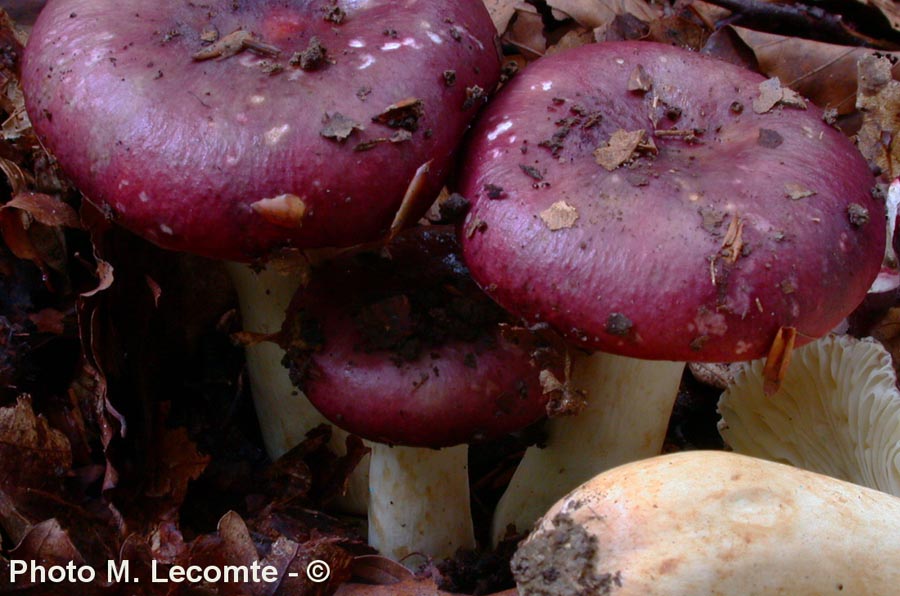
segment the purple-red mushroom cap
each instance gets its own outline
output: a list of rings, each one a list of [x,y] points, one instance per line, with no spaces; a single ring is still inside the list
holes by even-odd
[[[824,121],[821,111],[772,79],[708,57],[652,42],[591,44],[532,63],[500,92],[477,122],[472,134],[458,190],[473,203],[460,231],[465,260],[478,283],[504,307],[531,322],[546,322],[576,345],[640,358],[693,361],[735,361],[765,356],[779,328],[797,328],[797,345],[827,333],[861,301],[879,269],[885,245],[884,207],[872,197],[873,175],[852,143]]]
[[[163,247],[247,262],[282,247],[306,248],[349,245],[379,237],[387,230],[418,167],[431,162],[419,193],[421,212],[441,187],[453,153],[470,120],[498,80],[500,67],[492,22],[481,1],[444,2],[419,0],[399,4],[385,1],[215,0],[203,3],[129,0],[50,0],[35,25],[23,61],[23,81],[29,114],[40,139],[83,193],[119,223]]]
[[[453,228],[438,226],[415,228],[397,237],[383,252],[357,251],[326,263],[316,270],[308,287],[296,295],[287,315],[280,341],[287,351],[292,377],[319,411],[338,427],[376,442],[419,447],[443,447],[489,439],[523,428],[545,414],[549,396],[542,381],[542,370],[562,379],[563,357],[559,340],[524,329],[475,285],[462,262]]]

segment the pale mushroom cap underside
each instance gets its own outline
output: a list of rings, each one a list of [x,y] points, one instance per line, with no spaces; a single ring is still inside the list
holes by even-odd
[[[764,396],[763,360],[747,363],[736,376],[735,381],[722,395],[718,407],[722,419],[719,424],[720,434],[733,451],[800,467],[900,496],[900,394],[890,355],[881,344],[873,340],[861,340],[848,336],[829,336],[796,350],[779,391],[770,397]]]

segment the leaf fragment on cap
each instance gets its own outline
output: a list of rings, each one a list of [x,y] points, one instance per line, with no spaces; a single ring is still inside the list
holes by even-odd
[[[645,93],[651,90],[653,86],[653,82],[649,74],[640,63],[634,69],[630,75],[627,85],[628,91],[634,92]]]
[[[285,228],[301,228],[306,209],[305,202],[298,196],[291,194],[283,194],[275,197],[258,200],[250,205],[252,209],[270,223]]]
[[[564,201],[558,201],[540,213],[540,217],[551,231],[557,231],[562,229],[571,228],[579,218],[578,210]]]
[[[361,124],[346,116],[338,112],[326,113],[323,119],[323,127],[320,131],[320,136],[342,142],[352,134],[354,130],[362,130]]]
[[[773,77],[759,84],[759,95],[753,101],[753,109],[755,113],[760,114],[767,113],[779,104],[803,110],[807,110],[807,105],[805,99],[796,92],[789,88],[783,87],[778,77]]]
[[[816,194],[816,191],[811,190],[800,184],[796,183],[789,183],[791,182],[785,184],[785,195],[792,200],[798,200],[812,196]]]
[[[424,114],[424,102],[420,99],[414,97],[410,97],[390,105],[379,114],[372,118],[373,121],[387,126],[391,128],[397,128],[404,129],[411,132],[415,132],[418,128],[419,120]]]
[[[596,162],[608,171],[613,171],[630,160],[643,143],[649,149],[653,143],[645,143],[646,131],[642,129],[631,131],[620,129],[613,133],[606,145],[598,148],[593,152]]]

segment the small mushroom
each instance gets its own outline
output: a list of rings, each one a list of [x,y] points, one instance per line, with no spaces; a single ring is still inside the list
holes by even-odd
[[[549,325],[577,347],[597,353],[573,359],[572,387],[587,391],[587,408],[575,417],[551,420],[546,449],[529,448],[497,510],[493,538],[501,538],[510,523],[524,530],[563,492],[610,466],[659,453],[685,361],[728,362],[765,357],[781,329],[795,329],[798,345],[829,332],[862,300],[878,271],[884,251],[883,207],[870,194],[875,180],[852,142],[823,122],[817,107],[778,101],[760,113],[750,108],[767,87],[763,76],[686,50],[648,42],[593,43],[536,61],[511,80],[486,109],[471,134],[457,191],[473,203],[461,231],[464,258],[477,282],[503,307],[529,322]],[[636,92],[628,86],[634,72],[640,71],[647,91]],[[503,188],[501,199],[490,198],[489,188]]]
[[[807,596],[836,593],[857,594],[894,594],[900,582],[900,498],[797,468],[728,452],[694,451],[660,456],[623,465],[592,478],[553,506],[516,553],[511,564],[520,596],[552,596],[590,594],[690,596],[700,594],[743,596],[750,594],[785,594]]]
[[[431,226],[408,229],[380,251],[360,250],[340,256],[315,270],[310,285],[298,293],[288,310],[281,341],[290,361],[292,378],[324,416],[339,427],[373,442],[370,468],[369,543],[386,555],[401,560],[414,553],[435,557],[451,557],[459,547],[475,547],[468,491],[466,443],[487,440],[522,428],[544,415],[548,398],[541,381],[542,370],[561,377],[563,358],[557,346],[525,329],[477,288],[459,257],[459,246],[451,227]]]
[[[778,392],[770,396],[763,395],[763,362],[758,360],[745,364],[720,399],[718,409],[721,416],[719,430],[726,443],[736,452],[792,465],[900,496],[900,393],[890,355],[881,344],[871,339],[861,340],[848,336],[827,336],[794,351],[790,366]]]
[[[22,78],[28,112],[38,136],[76,186],[111,219],[160,246],[232,261],[248,332],[266,333],[280,327],[285,303],[267,302],[266,290],[289,297],[301,282],[300,276],[243,268],[247,262],[264,263],[276,251],[348,246],[385,237],[413,180],[416,188],[405,208],[411,222],[428,207],[445,180],[453,153],[476,110],[463,110],[467,87],[494,88],[501,66],[493,41],[496,34],[486,8],[478,1],[446,3],[436,0],[344,2],[291,0],[284,2],[213,0],[201,3],[172,0],[55,0],[47,5],[36,22],[24,55]],[[267,449],[276,458],[291,447],[320,419],[278,369],[280,352],[273,347],[250,347],[249,370]],[[457,84],[448,88],[441,73],[449,67],[457,72]],[[444,21],[450,19],[462,42],[452,40]]]

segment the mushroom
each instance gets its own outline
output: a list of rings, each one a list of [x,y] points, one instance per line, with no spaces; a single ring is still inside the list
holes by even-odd
[[[562,353],[546,340],[516,325],[514,320],[477,288],[460,259],[459,249],[452,227],[413,227],[379,252],[362,250],[340,256],[316,270],[309,285],[295,297],[287,313],[281,341],[290,358],[292,378],[321,412],[338,427],[373,441],[370,470],[369,543],[386,555],[400,560],[415,552],[435,557],[451,557],[459,547],[474,548],[468,489],[466,443],[487,440],[522,428],[544,415],[549,396],[542,386],[542,371],[562,376]]]
[[[726,443],[736,452],[792,465],[900,496],[900,393],[890,355],[881,344],[871,339],[861,340],[848,336],[828,336],[795,350],[790,366],[778,392],[770,396],[764,395],[763,362],[758,360],[745,364],[720,399],[718,409],[721,416],[719,430]]]
[[[384,237],[407,195],[404,212],[411,222],[425,210],[442,185],[454,151],[482,99],[498,80],[500,67],[491,19],[480,1],[413,0],[400,6],[393,2],[224,0],[202,2],[122,0],[53,0],[43,10],[31,34],[24,57],[22,78],[28,111],[39,138],[86,197],[113,220],[162,247],[258,266],[275,252],[348,246]],[[278,349],[251,348],[251,385],[275,387],[254,396],[269,453],[276,458],[320,420],[301,394],[285,394],[285,379],[270,382],[259,375],[278,374]],[[249,331],[264,332],[280,327],[284,304],[265,305],[260,285],[276,283],[276,293],[291,295],[301,278],[269,272],[267,280],[234,264],[245,321],[256,321]]]
[[[571,387],[587,391],[587,409],[574,417],[551,420],[546,449],[529,448],[497,510],[493,537],[500,539],[510,523],[526,529],[560,494],[610,466],[659,453],[685,361],[727,362],[759,358],[795,339],[798,346],[830,331],[865,295],[877,273],[885,247],[884,209],[870,194],[875,179],[851,142],[823,121],[821,111],[778,83],[736,66],[673,47],[647,42],[595,43],[536,61],[516,76],[487,107],[474,128],[457,190],[473,203],[460,230],[464,258],[476,282],[503,307],[532,324],[548,325],[587,353],[574,358]]]
[[[851,594],[894,594],[900,578],[900,498],[797,468],[728,452],[694,451],[660,456],[627,464],[600,474],[555,504],[515,554],[512,565],[520,596],[538,596],[588,594],[644,595],[649,594],[743,596],[749,594],[819,595],[841,592]]]

